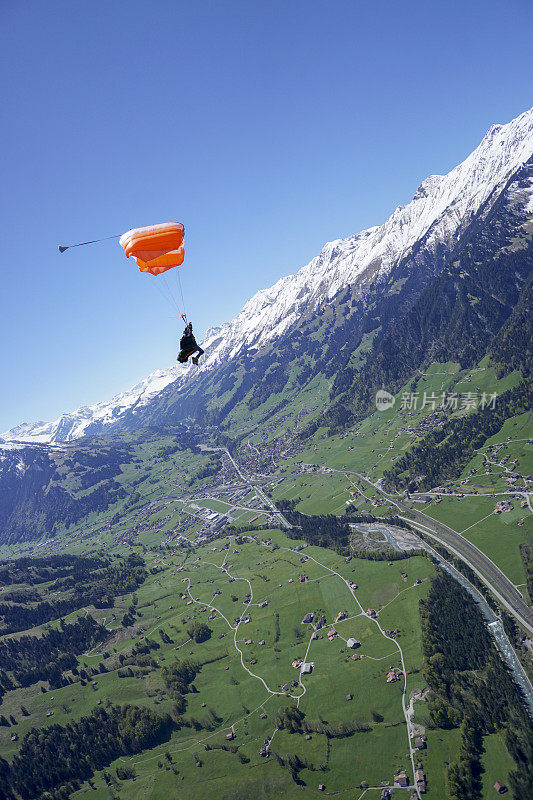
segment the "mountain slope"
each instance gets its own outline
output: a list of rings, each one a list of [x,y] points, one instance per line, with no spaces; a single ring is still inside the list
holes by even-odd
[[[105,401],[64,414],[53,422],[22,423],[1,436],[6,440],[27,441],[39,443],[71,441],[82,437],[90,432],[108,428],[127,411],[131,412],[144,406],[157,396],[164,388],[179,377],[184,369],[176,366],[165,370],[156,370],[130,389],[115,396],[109,401]]]
[[[140,432],[53,445],[14,443],[0,447],[0,544],[53,536],[59,528],[64,529],[119,502],[122,515],[138,501],[140,490],[147,499],[161,480],[165,485],[172,465],[182,452],[188,452],[189,472],[193,473],[191,449],[195,447],[195,435],[183,427],[173,427],[170,433],[160,429],[156,432],[144,429]]]
[[[7,440],[50,442],[69,441],[85,435],[94,436],[107,430],[136,427],[156,421],[160,412],[166,414],[165,422],[174,422],[198,411],[198,407],[213,399],[221,387],[217,380],[222,370],[227,383],[239,368],[239,359],[246,365],[258,353],[285,347],[287,341],[313,333],[313,318],[319,316],[325,324],[310,346],[300,341],[312,361],[326,352],[318,341],[328,339],[330,354],[346,345],[346,319],[356,320],[352,326],[359,338],[393,318],[398,318],[408,311],[420,293],[444,265],[447,256],[458,244],[481,212],[487,214],[505,187],[533,153],[533,112],[533,108],[506,125],[493,125],[476,150],[446,176],[431,176],[422,183],[408,205],[398,207],[385,223],[344,239],[327,243],[319,255],[294,275],[286,277],[252,297],[232,322],[207,332],[203,345],[207,352],[201,368],[196,371],[177,365],[154,373],[131,390],[117,396],[107,403],[100,403],[65,415],[50,423],[24,424],[2,435]],[[241,400],[252,388],[249,379],[239,385]],[[284,379],[285,371],[279,371],[279,385]]]
[[[513,177],[496,202],[482,211],[460,243],[450,254],[443,270],[422,292],[410,310],[392,325],[383,324],[364,366],[354,372],[342,364],[336,376],[331,394],[337,397],[346,391],[346,396],[339,402],[334,415],[337,422],[346,421],[347,405],[352,410],[350,415],[365,416],[377,389],[386,388],[393,393],[420,368],[434,361],[456,360],[465,368],[473,367],[487,352],[505,369],[515,367],[527,370],[527,330],[532,325],[526,308],[533,265],[533,210],[529,210],[533,177],[533,157]],[[511,359],[509,352],[513,342],[520,342],[521,353]],[[499,336],[503,325],[507,334]]]
[[[528,212],[533,158],[514,175],[496,201],[482,208],[436,275],[410,257],[401,262],[377,288],[369,289],[363,302],[347,288],[320,314],[312,313],[274,343],[252,352],[243,352],[215,370],[206,370],[178,392],[172,383],[155,394],[143,407],[126,408],[104,436],[57,444],[7,443],[0,447],[0,542],[15,542],[50,534],[116,504],[120,515],[135,496],[140,481],[145,481],[150,496],[156,476],[167,479],[171,449],[190,447],[217,437],[220,444],[256,434],[278,436],[285,452],[290,438],[283,431],[307,435],[319,424],[343,430],[373,410],[373,392],[384,386],[394,393],[433,361],[455,361],[469,370],[488,354],[503,374],[516,369],[527,374],[527,346],[531,340],[530,298],[533,261],[533,210]],[[432,486],[444,458],[450,471],[469,451],[465,437],[472,430],[476,446],[501,426],[500,416],[492,414],[476,428],[472,420],[465,423],[457,455],[442,447],[440,463],[423,441],[420,452],[410,450],[399,466],[402,472],[412,460],[416,474],[425,474]],[[195,416],[204,429],[195,428],[177,426],[181,419]],[[133,443],[140,437],[147,440],[146,448]],[[433,467],[418,468],[424,457]],[[300,449],[303,443],[292,440],[290,447]],[[163,491],[172,492],[170,483]]]

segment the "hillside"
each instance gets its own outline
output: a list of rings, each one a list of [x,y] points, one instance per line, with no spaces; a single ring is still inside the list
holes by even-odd
[[[155,373],[128,392],[50,423],[25,424],[3,435],[0,453],[0,795],[10,800],[211,798],[234,800],[316,797],[325,794],[376,800],[427,796],[436,800],[486,800],[501,780],[514,800],[530,796],[533,749],[533,421],[531,397],[531,288],[533,257],[532,111],[505,126],[493,126],[473,154],[446,176],[431,176],[383,226],[328,244],[308,266],[253,297],[234,321],[207,336],[208,357],[198,372],[177,367]]]
[[[167,436],[162,429],[156,433],[147,430],[132,434],[54,446],[13,444],[0,449],[0,492],[2,499],[0,506],[0,544],[44,537],[53,537],[58,529],[64,529],[81,521],[91,523],[95,515],[110,509],[120,510],[122,514],[136,505],[140,492],[150,493],[158,482],[154,475],[163,465],[169,470],[181,454],[195,447],[195,435],[187,429],[177,426]]]
[[[346,291],[320,315],[314,316],[271,346],[235,358],[215,371],[206,369],[187,387],[177,390],[170,386],[159,392],[143,410],[114,423],[115,435],[54,445],[13,443],[0,447],[0,484],[4,499],[0,507],[0,544],[50,534],[97,513],[131,506],[136,484],[151,479],[158,460],[173,451],[195,446],[197,442],[238,443],[261,428],[284,440],[290,428],[291,449],[303,446],[304,440],[322,425],[337,433],[365,418],[373,409],[376,390],[386,388],[392,395],[411,384],[434,362],[452,362],[466,374],[486,357],[498,376],[520,373],[526,382],[521,392],[527,399],[530,362],[527,348],[533,338],[529,305],[533,259],[533,212],[528,212],[533,165],[532,158],[513,177],[490,208],[483,208],[445,261],[442,270],[430,280],[407,264],[400,264],[374,294],[368,292],[363,303],[354,298],[356,287]],[[476,448],[502,425],[506,415],[487,413],[486,422],[476,434]],[[445,468],[420,470],[429,477],[419,486],[428,489],[449,477]],[[128,428],[142,423],[148,434],[128,434]],[[446,456],[447,469],[454,471],[453,458]],[[195,422],[195,430],[183,426],[183,420]],[[402,469],[413,456],[403,453]],[[464,437],[456,444],[466,453]],[[140,458],[138,476],[131,469]],[[484,388],[495,392],[496,384]]]
[[[344,369],[353,351],[363,344],[364,336],[394,326],[408,311],[458,250],[503,206],[502,214],[512,217],[505,224],[518,226],[531,216],[531,182],[526,166],[533,153],[533,108],[505,125],[493,125],[477,148],[465,160],[445,176],[431,175],[419,186],[410,204],[399,206],[385,223],[344,239],[327,243],[319,255],[296,273],[257,293],[230,323],[207,332],[203,345],[207,353],[199,371],[176,365],[165,371],[158,371],[127,392],[121,393],[110,401],[69,413],[50,423],[24,424],[2,435],[3,439],[42,442],[68,441],[82,436],[159,424],[175,424],[190,417],[221,421],[236,403],[248,395],[253,407],[291,379],[303,386],[320,371],[329,377]],[[266,374],[270,387],[256,388],[257,380]]]

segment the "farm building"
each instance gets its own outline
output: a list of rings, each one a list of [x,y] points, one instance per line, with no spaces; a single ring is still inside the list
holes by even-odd
[[[419,793],[426,793],[426,777],[422,769],[417,769],[415,772],[415,780]]]
[[[386,679],[388,683],[390,683],[395,682],[399,680],[402,674],[401,670],[397,668],[392,668],[394,669],[390,669],[387,673]]]
[[[352,637],[350,637],[347,641],[347,646],[350,648],[354,649],[358,647],[360,647],[361,643],[359,641]]]
[[[309,662],[307,663],[303,663],[302,666],[301,670],[301,674],[309,674],[311,673],[314,666],[314,662]]]
[[[409,784],[409,781],[407,777],[406,772],[403,770],[394,776],[394,786],[406,788]]]

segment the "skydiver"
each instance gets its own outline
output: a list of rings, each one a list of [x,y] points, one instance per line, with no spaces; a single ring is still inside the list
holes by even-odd
[[[180,350],[177,359],[180,363],[186,363],[189,357],[195,353],[198,354],[191,360],[196,366],[198,363],[199,357],[203,355],[204,351],[197,343],[192,330],[192,322],[189,322],[186,326],[180,341]]]

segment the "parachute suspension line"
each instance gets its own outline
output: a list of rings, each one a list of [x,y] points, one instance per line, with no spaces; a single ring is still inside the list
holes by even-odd
[[[167,302],[172,306],[179,312],[179,308],[176,305],[175,301],[162,289],[157,280],[150,282],[159,292],[166,302]]]
[[[181,309],[178,302],[175,297],[169,284],[166,279],[166,275],[162,275],[161,277],[165,286],[169,296],[177,311],[181,314]]]
[[[177,271],[177,280],[179,288],[184,314],[184,318],[187,319],[186,307],[185,304],[183,291],[182,287],[180,271],[178,269]]]
[[[113,239],[120,238],[121,234],[113,236],[105,237],[96,240],[92,240],[85,242],[64,246],[58,245],[58,249],[60,253],[64,252],[68,249],[75,247],[88,245],[93,243],[97,243]]]

